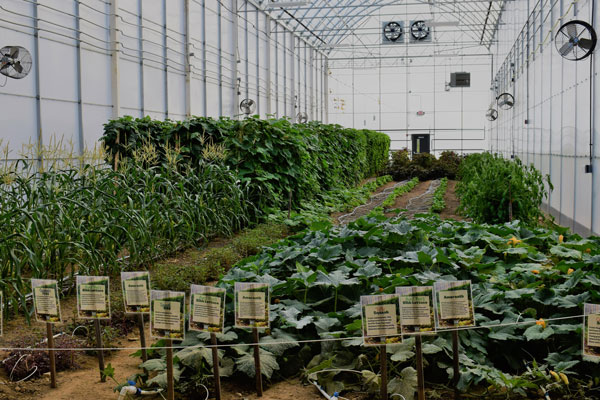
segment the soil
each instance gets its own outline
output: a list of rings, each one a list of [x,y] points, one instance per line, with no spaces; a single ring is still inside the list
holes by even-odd
[[[453,180],[448,180],[447,190],[444,197],[445,204],[445,208],[440,214],[441,219],[465,220],[465,217],[458,214],[458,209],[460,202],[456,194],[456,189],[457,181]]]
[[[428,189],[431,181],[427,181],[423,182],[419,182],[411,191],[400,196],[395,199],[395,203],[390,209],[390,211],[385,213],[385,217],[394,217],[398,216],[398,210],[405,210],[407,207],[409,202],[414,198],[423,195]]]
[[[0,368],[0,400],[31,400],[35,399],[50,400],[84,399],[93,393],[94,400],[114,400],[119,395],[114,391],[115,381],[100,382],[97,357],[77,351],[76,359],[77,369],[57,373],[57,389],[51,389],[49,374],[34,380],[18,383],[10,382],[7,372]],[[111,364],[115,371],[115,379],[120,382],[124,382],[132,375],[140,371],[139,366],[141,360],[130,356],[139,345],[139,338],[136,330],[112,344],[116,347],[122,347],[126,350],[105,353],[105,365]],[[299,380],[295,379],[277,383],[265,389],[263,400],[314,400],[322,397],[314,386],[302,384]],[[33,320],[28,326],[25,317],[21,316],[5,321],[3,341],[6,347],[24,337],[34,336],[40,340],[45,338],[45,325]],[[198,259],[207,248],[222,247],[230,243],[232,239],[215,238],[202,249],[187,249],[160,262],[182,265],[195,265]],[[223,379],[223,400],[257,400],[252,380],[242,383],[237,381]],[[390,182],[376,190],[373,195],[373,201],[357,210],[352,217],[352,221],[368,214],[376,207],[380,206],[390,192],[400,182]],[[420,182],[412,191],[397,198],[393,208],[398,209],[410,208],[415,198],[423,198],[425,193],[431,189],[432,181]],[[55,325],[54,333],[66,330],[68,324],[76,320],[76,296],[70,295],[61,300],[61,310],[64,323]],[[445,197],[446,207],[441,214],[441,218],[464,219],[455,212],[459,204],[455,193],[456,181],[449,181]],[[350,394],[345,397],[352,400],[367,400],[364,394]],[[112,291],[120,291],[118,280],[113,278],[111,286]],[[348,213],[337,213],[331,216],[339,223],[338,218]],[[4,358],[8,353],[0,353],[0,358]],[[386,213],[392,218],[397,213]],[[161,397],[146,397],[150,399]]]
[[[387,197],[387,194],[391,193],[394,187],[400,183],[392,181],[378,188],[371,196],[371,200],[349,212],[339,212],[331,214],[331,218],[333,219],[335,224],[346,224],[367,215],[375,208],[381,205]]]

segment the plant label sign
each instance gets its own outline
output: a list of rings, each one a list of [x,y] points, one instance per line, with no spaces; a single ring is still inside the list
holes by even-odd
[[[185,306],[185,292],[166,291],[156,290],[151,290],[150,324],[151,336],[158,339],[162,338],[167,339],[184,340],[185,336],[184,318]]]
[[[110,319],[109,277],[105,276],[77,276],[76,279],[78,317],[82,319]]]
[[[402,328],[402,334],[414,334],[418,333],[435,334],[435,316],[433,304],[433,287],[425,286],[419,287],[396,287],[396,293],[399,297]]]
[[[362,321],[363,341],[366,346],[401,342],[401,331],[402,333],[400,306],[398,295],[394,294],[390,295],[361,296],[360,300],[361,306]]]
[[[600,359],[600,304],[591,304],[585,303],[584,306],[583,353],[583,357],[591,357],[595,359]]]
[[[142,271],[138,272],[121,272],[121,280],[124,299],[124,306],[126,314],[132,314],[139,313],[146,314],[150,312],[150,276],[148,271]]]
[[[56,280],[39,279],[31,279],[31,283],[33,291],[33,298],[36,318],[39,322],[60,323],[61,319],[58,283]]]
[[[248,283],[236,282],[234,294],[235,306],[235,327],[240,328],[252,328],[267,329],[269,326],[269,307],[270,303],[269,292],[269,285],[266,283]]]
[[[471,282],[469,279],[464,281],[445,281],[435,282],[434,287],[436,304],[437,327],[440,329],[447,329],[453,327],[457,324],[459,326],[475,326]]]
[[[200,331],[214,333],[223,333],[224,328],[225,300],[226,293],[225,289],[208,286],[191,285],[190,309],[191,313],[189,323],[189,330],[194,331]]]

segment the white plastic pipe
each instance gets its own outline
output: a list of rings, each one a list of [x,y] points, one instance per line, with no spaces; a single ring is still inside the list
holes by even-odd
[[[150,391],[145,391],[140,389],[135,386],[123,386],[119,394],[118,400],[125,400],[127,397],[127,395],[140,396],[144,396],[155,395],[158,393],[162,392],[162,389]]]

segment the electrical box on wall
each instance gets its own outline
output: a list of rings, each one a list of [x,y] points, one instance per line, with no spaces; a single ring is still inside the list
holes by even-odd
[[[455,73],[451,73],[450,86],[453,87],[470,87],[470,73],[466,72],[457,72]]]

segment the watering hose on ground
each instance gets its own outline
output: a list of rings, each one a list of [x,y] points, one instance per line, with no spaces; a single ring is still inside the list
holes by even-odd
[[[120,389],[118,400],[126,400],[130,395],[135,397],[140,396],[149,396],[159,394],[163,391],[163,389],[151,390],[150,391],[146,390],[142,390],[136,387],[134,381],[128,381],[129,386],[125,386]]]

